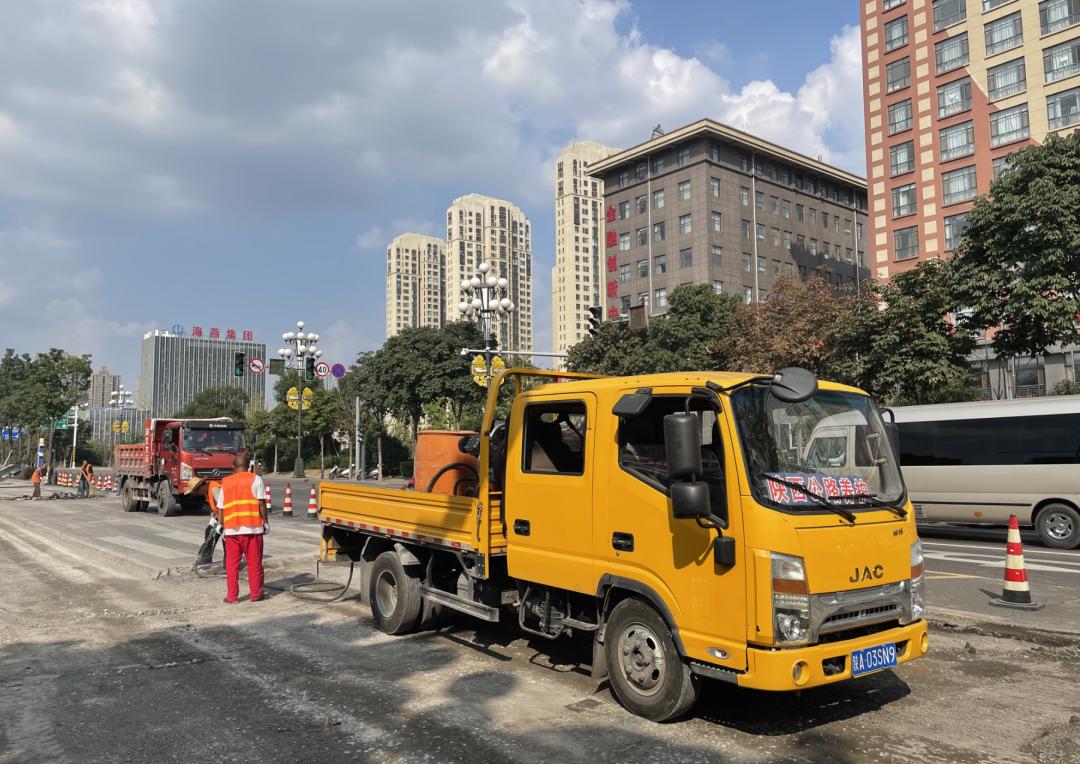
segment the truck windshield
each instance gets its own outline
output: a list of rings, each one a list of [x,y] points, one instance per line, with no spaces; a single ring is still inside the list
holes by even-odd
[[[784,403],[773,396],[764,385],[741,389],[732,395],[733,409],[755,497],[766,505],[786,508],[810,508],[825,503],[845,508],[896,505],[904,500],[905,489],[878,410],[867,396],[851,393],[823,390],[802,403]]]
[[[183,432],[182,447],[184,451],[213,453],[220,452],[234,453],[243,450],[243,430],[236,430],[185,428]]]

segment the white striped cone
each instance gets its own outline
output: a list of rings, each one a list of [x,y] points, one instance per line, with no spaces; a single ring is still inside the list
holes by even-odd
[[[293,510],[291,488],[291,483],[287,483],[285,489],[285,494],[282,513],[282,516],[290,517],[293,516]]]
[[[314,485],[311,486],[307,514],[307,519],[316,519],[318,514],[317,506],[316,493]]]
[[[998,599],[991,600],[991,604],[1031,610],[1041,609],[1042,605],[1032,603],[1030,588],[1025,566],[1018,521],[1016,515],[1011,515],[1007,538],[1006,561],[1004,576],[1002,596]]]
[[[267,513],[270,514],[272,511],[272,507],[271,494],[269,485],[265,485],[265,501]]]

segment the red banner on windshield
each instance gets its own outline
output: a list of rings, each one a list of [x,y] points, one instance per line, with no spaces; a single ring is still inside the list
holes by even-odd
[[[865,497],[871,493],[866,480],[857,476],[836,476],[811,473],[794,472],[792,473],[766,473],[769,497],[772,502],[783,505],[797,505],[815,503],[812,498],[795,486],[804,486],[809,492],[834,500],[838,503],[849,503],[854,501],[853,497],[858,496]]]

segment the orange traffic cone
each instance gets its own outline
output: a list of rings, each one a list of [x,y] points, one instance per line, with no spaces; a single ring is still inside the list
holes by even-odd
[[[1024,561],[1018,521],[1016,515],[1011,515],[1009,522],[1006,559],[1002,596],[991,600],[990,604],[1026,610],[1040,610],[1044,605],[1032,602],[1031,594]]]
[[[282,514],[282,516],[289,517],[293,516],[293,511],[291,489],[291,483],[287,483],[285,489],[285,493]]]
[[[307,519],[317,519],[318,512],[317,508],[316,491],[314,485],[311,486],[307,515]]]
[[[272,513],[272,505],[270,488],[267,484],[265,487],[265,501],[267,513],[268,514]]]

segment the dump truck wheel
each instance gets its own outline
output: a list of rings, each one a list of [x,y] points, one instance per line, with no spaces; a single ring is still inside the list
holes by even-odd
[[[632,713],[657,722],[676,718],[686,713],[696,701],[700,686],[700,679],[691,673],[688,665],[679,654],[666,622],[650,604],[632,598],[621,601],[612,611],[605,626],[605,648],[610,685],[619,702]]]
[[[157,499],[159,515],[163,517],[169,517],[176,514],[180,508],[179,503],[173,495],[171,490],[171,486],[168,480],[161,480],[158,484]]]
[[[139,502],[135,499],[134,490],[130,481],[124,483],[121,492],[121,503],[122,507],[125,512],[133,512],[139,509]]]
[[[386,551],[379,555],[372,566],[369,585],[369,601],[373,619],[377,628],[387,634],[396,635],[408,633],[414,629],[419,619],[422,602],[419,579],[410,575],[404,568],[396,551]]]

